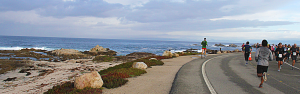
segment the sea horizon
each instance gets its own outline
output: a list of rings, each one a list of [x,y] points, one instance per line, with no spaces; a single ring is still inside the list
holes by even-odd
[[[159,55],[161,55],[164,51],[168,50],[172,50],[172,52],[179,52],[183,51],[187,49],[198,49],[199,52],[201,52],[201,47],[200,45],[201,41],[197,42],[189,41],[179,41],[157,40],[143,40],[121,39],[107,39],[85,38],[75,38],[53,37],[48,37],[26,36],[12,36],[0,35],[1,36],[0,40],[2,40],[0,46],[0,50],[18,50],[26,48],[32,48],[45,50],[49,51],[63,48],[66,49],[73,49],[81,51],[89,51],[89,50],[97,45],[101,46],[105,48],[108,48],[117,52],[117,55],[124,55],[135,52],[146,52],[153,53]],[[241,47],[242,43],[234,43],[214,42],[210,42],[208,39],[208,49],[214,50],[218,50],[222,48],[222,50],[231,50],[240,49],[240,47],[219,47],[213,45],[218,44],[220,43],[228,46],[230,44],[236,44],[236,45]]]

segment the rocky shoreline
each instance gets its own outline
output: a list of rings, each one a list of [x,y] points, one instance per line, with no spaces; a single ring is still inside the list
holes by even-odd
[[[50,89],[54,86],[59,85],[66,82],[74,81],[76,77],[94,71],[100,71],[126,62],[148,57],[157,56],[157,55],[151,53],[141,52],[136,52],[129,54],[125,56],[116,56],[116,52],[111,50],[108,48],[104,48],[98,45],[89,51],[81,52],[77,50],[71,49],[62,49],[50,51],[33,49],[24,49],[16,51],[12,50],[0,50],[0,57],[5,57],[5,59],[1,59],[1,70],[7,70],[0,74],[0,87],[1,93],[5,93],[9,94],[14,93],[41,93],[45,92]],[[170,57],[177,57],[185,54],[194,54],[196,53],[189,49],[184,52],[180,53],[172,53],[166,50],[163,56]],[[240,51],[222,51],[208,50],[208,53],[214,54],[223,53],[236,52]],[[3,67],[11,62],[20,62],[20,66],[15,66]],[[102,59],[104,59],[111,59],[108,61]],[[106,57],[104,58],[97,58],[99,57]]]

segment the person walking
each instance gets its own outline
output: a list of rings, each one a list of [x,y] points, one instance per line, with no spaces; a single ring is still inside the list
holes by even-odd
[[[267,46],[268,43],[267,40],[262,40],[262,47],[258,48],[255,55],[255,59],[257,63],[257,76],[260,77],[261,77],[261,84],[260,82],[259,88],[262,88],[263,82],[266,81],[267,81],[267,74],[266,74],[268,70],[269,62],[269,61],[273,60],[273,56],[271,51]]]
[[[299,53],[299,49],[298,49],[296,44],[295,43],[291,49],[290,49],[292,61],[293,61],[292,66],[292,71],[294,68],[294,66],[297,59],[297,54]]]
[[[203,55],[204,52],[204,59],[206,56],[206,46],[208,45],[206,39],[206,38],[203,39],[205,40],[201,42],[202,48],[202,52],[201,59]]]
[[[282,47],[282,43],[280,43],[279,42],[278,47],[275,52],[276,54],[277,52],[277,56],[276,60],[278,60],[278,72],[280,72],[281,66],[282,68],[283,60],[284,52],[284,48]]]
[[[251,54],[252,48],[249,44],[249,40],[248,42],[247,40],[246,45],[245,44],[243,49],[244,51],[245,62],[246,61],[245,65],[249,64],[248,63],[249,55],[251,55],[250,52]]]
[[[242,46],[242,52],[244,52],[243,48],[244,48],[245,43],[243,43]]]

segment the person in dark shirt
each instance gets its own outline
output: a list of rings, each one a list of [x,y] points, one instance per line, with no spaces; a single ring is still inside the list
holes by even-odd
[[[250,46],[248,41],[247,40],[246,45],[245,44],[243,48],[244,52],[244,55],[246,63],[245,65],[249,64],[248,63],[249,55],[252,55],[250,54],[252,50],[252,47]]]
[[[297,57],[298,52],[299,54],[299,49],[298,49],[296,44],[295,43],[291,49],[290,49],[292,61],[293,61],[292,65],[292,69],[293,71],[294,67]]]
[[[278,72],[280,72],[281,66],[282,68],[283,60],[284,52],[284,48],[282,47],[282,43],[280,43],[279,42],[278,47],[275,51],[276,54],[277,52],[277,56],[276,60],[278,60]]]

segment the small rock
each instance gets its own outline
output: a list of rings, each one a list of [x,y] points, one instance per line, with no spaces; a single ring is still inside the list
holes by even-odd
[[[14,77],[12,78],[8,78],[5,80],[3,81],[12,81],[13,79],[13,81],[18,77]]]

